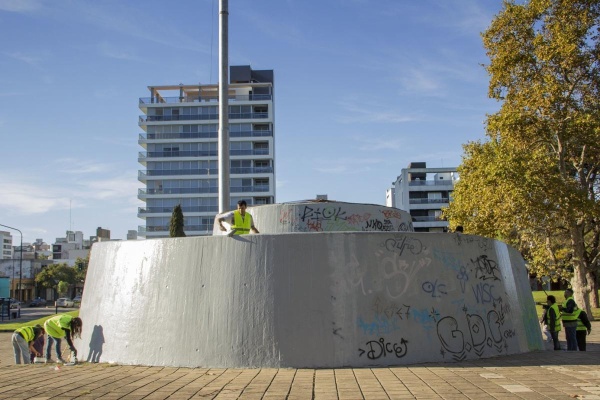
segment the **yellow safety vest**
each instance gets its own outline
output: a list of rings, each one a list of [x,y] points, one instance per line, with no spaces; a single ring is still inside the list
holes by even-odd
[[[578,312],[576,315],[576,311],[578,310],[578,308],[576,304],[575,306],[572,313],[568,313],[564,311],[566,308],[569,300],[573,300],[574,301],[573,297],[569,297],[564,301],[562,305],[563,309],[562,315],[561,315],[563,322],[577,321]]]
[[[72,316],[66,314],[62,314],[49,319],[44,323],[45,330],[48,335],[54,338],[61,338],[66,336],[64,329],[70,330],[71,329],[70,325],[73,318]]]
[[[34,340],[35,336],[33,328],[34,327],[28,326],[20,328],[19,328],[15,330],[15,332],[20,333],[25,340],[28,343]]]
[[[561,331],[561,314],[559,310],[558,306],[556,303],[551,306],[550,305],[550,309],[554,310],[555,315],[556,317],[554,331],[559,332],[557,331]],[[548,323],[549,321],[549,315],[548,317]]]
[[[234,234],[236,235],[249,234],[252,224],[252,217],[249,213],[245,213],[244,219],[238,210],[234,210],[234,223],[232,229],[236,230]]]

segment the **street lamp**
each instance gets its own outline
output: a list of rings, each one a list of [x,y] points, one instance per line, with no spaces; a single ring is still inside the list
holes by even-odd
[[[22,263],[23,257],[22,259],[23,241],[23,237],[22,233],[19,229],[4,225],[0,224],[0,226],[10,229],[18,231],[20,234],[20,241],[21,239],[20,246],[20,266],[19,287],[19,300],[21,303],[22,299]],[[14,275],[14,266],[13,268],[13,277]]]

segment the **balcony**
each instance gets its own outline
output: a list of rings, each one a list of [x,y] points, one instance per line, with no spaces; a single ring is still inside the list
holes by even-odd
[[[139,105],[158,104],[169,104],[188,103],[211,102],[218,103],[219,99],[218,94],[214,96],[209,96],[193,97],[189,96],[177,97],[162,97],[153,99],[150,97],[139,98]],[[233,102],[254,101],[268,101],[272,100],[272,94],[253,94],[251,95],[229,95],[228,100]]]
[[[430,216],[413,216],[411,217],[413,222],[431,222],[435,221],[446,222],[442,217]]]
[[[152,140],[162,140],[185,139],[213,139],[218,137],[218,132],[205,132],[183,133],[157,133],[139,134],[139,141]],[[252,131],[230,132],[229,133],[230,138],[245,137],[271,137],[274,133],[270,130],[254,130]]]
[[[234,186],[230,188],[230,192],[233,193],[239,193],[260,192],[268,192],[269,190],[269,186],[267,185],[260,185],[258,186],[238,186],[236,187]]]
[[[452,186],[454,185],[454,181],[450,180],[414,180],[409,182],[409,186]]]
[[[182,207],[182,213],[198,213],[205,212],[218,213],[218,205],[213,206],[204,206],[186,207]],[[173,211],[173,207],[138,207],[138,214],[163,213],[167,213],[171,214]]]
[[[260,174],[273,173],[273,167],[258,167],[254,168],[248,167],[250,168],[232,168],[234,167],[230,168],[230,174]]]
[[[218,193],[218,189],[215,185],[215,187],[189,188],[174,188],[152,189],[138,189],[138,195],[141,196],[152,195],[175,194],[203,194]]]
[[[143,115],[139,116],[139,124],[142,125],[148,122],[182,121],[214,120],[218,120],[219,116],[218,113],[209,113],[211,114],[193,115],[182,115],[160,116],[151,116]],[[229,113],[229,119],[267,119],[269,116],[268,112],[253,112],[249,113]]]
[[[434,199],[424,198],[413,198],[409,199],[409,204],[438,204],[449,203],[449,199],[447,198]]]
[[[207,150],[205,151],[167,151],[145,152],[139,152],[138,157],[139,159],[154,158],[184,157],[214,157],[218,156],[218,150]],[[269,149],[264,149],[259,149],[230,150],[230,156],[259,155],[269,155]]]

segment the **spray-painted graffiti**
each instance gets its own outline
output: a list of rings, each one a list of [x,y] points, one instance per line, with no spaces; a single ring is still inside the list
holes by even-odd
[[[489,303],[493,302],[496,298],[494,296],[492,292],[495,286],[484,282],[472,286],[472,290],[475,298],[477,302],[482,304]]]
[[[490,310],[487,314],[487,325],[481,315],[465,313],[467,329],[469,335],[467,339],[457,320],[450,315],[440,319],[437,323],[437,332],[442,348],[440,351],[443,357],[447,353],[451,354],[454,360],[461,361],[465,359],[468,353],[472,352],[479,357],[482,356],[486,348],[493,348],[499,353],[504,349],[508,349],[508,343],[503,336],[502,329],[503,320],[499,314],[494,310]]]
[[[482,255],[474,260],[472,258],[471,261],[475,267],[476,271],[476,278],[483,280],[487,280],[489,279],[496,280],[500,280],[500,276],[496,276],[500,274],[497,262],[493,260],[489,259],[487,255]]]
[[[396,210],[381,210],[381,212],[385,217],[387,219],[391,218],[402,219],[402,215],[400,211]]]
[[[427,281],[422,284],[422,288],[424,292],[431,294],[432,297],[442,297],[442,295],[447,295],[446,286],[446,285],[442,283],[438,283],[438,282],[437,278],[434,282],[428,281]]]
[[[279,216],[279,224],[290,226],[291,230],[299,232],[321,232],[344,231],[413,231],[412,222],[402,222],[402,212],[398,210],[387,210],[382,216],[389,215],[389,217],[382,218],[370,212],[357,213],[355,208],[346,209],[342,206],[336,205],[305,205],[301,207],[282,209]]]
[[[425,247],[420,240],[409,236],[401,236],[403,237],[390,238],[385,241],[383,245],[384,248],[389,251],[394,252],[401,256],[405,250],[409,250],[413,255],[421,254]]]
[[[363,231],[394,231],[395,229],[392,223],[389,219],[385,219],[384,221],[381,221],[377,219],[369,219],[371,220],[367,221],[365,227],[363,227]]]
[[[418,271],[427,266],[431,263],[431,259],[427,258],[423,258],[409,262],[401,258],[396,253],[391,257],[386,257],[382,259],[382,274],[385,282],[386,294],[393,299],[397,299],[406,293]]]
[[[346,211],[343,211],[340,206],[335,207],[318,207],[314,208],[309,206],[305,206],[303,211],[301,211],[300,215],[300,219],[303,221],[314,220],[312,221],[327,220],[332,220],[345,219]]]
[[[382,337],[378,340],[372,340],[365,343],[365,349],[359,348],[359,356],[366,354],[367,358],[374,360],[387,356],[388,354],[399,358],[406,356],[408,349],[408,341],[402,337],[400,340],[400,344],[387,341]]]
[[[460,267],[460,271],[456,277],[459,281],[461,287],[461,291],[464,295],[465,292],[466,284],[469,279],[468,274],[465,267]]]
[[[358,317],[357,326],[362,330],[364,334],[373,335],[378,335],[389,334],[400,329],[396,318],[391,318],[384,315],[375,315],[372,320],[368,321],[364,321],[362,317]]]

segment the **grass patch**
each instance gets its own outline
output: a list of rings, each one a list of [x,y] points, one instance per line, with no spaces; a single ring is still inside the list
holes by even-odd
[[[17,322],[2,324],[0,327],[0,332],[12,332],[17,329],[22,327],[29,326],[33,326],[37,324],[43,325],[46,320],[52,318],[58,314],[52,314],[38,319],[25,322]],[[71,315],[77,318],[79,314],[79,310],[74,311],[70,311],[65,313],[58,313],[61,314],[66,314]]]
[[[559,290],[557,291],[533,291],[532,293],[534,301],[536,304],[536,310],[539,318],[541,319],[543,312],[543,308],[541,304],[546,304],[547,295],[551,295],[555,296],[557,303],[561,305],[564,300],[564,290]],[[594,320],[600,320],[600,308],[592,308],[592,314]]]

